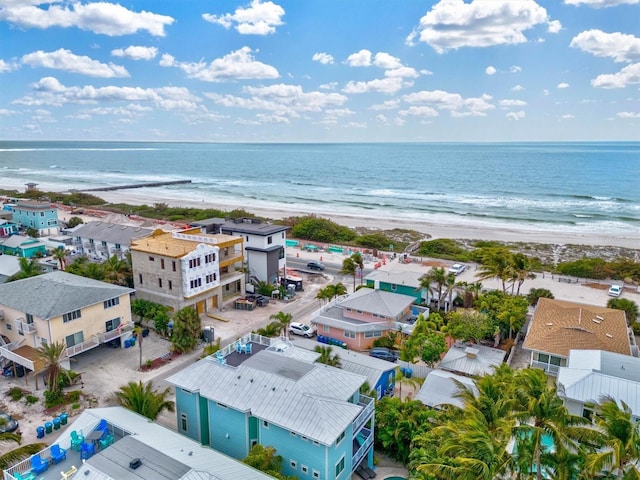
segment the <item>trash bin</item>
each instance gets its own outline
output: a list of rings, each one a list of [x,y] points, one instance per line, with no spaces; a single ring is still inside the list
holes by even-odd
[[[126,339],[124,342],[124,347],[126,348],[130,348],[131,344],[129,339]]]
[[[128,340],[130,341],[130,345],[131,347],[135,346],[136,342],[136,337],[132,337]]]
[[[45,427],[43,426],[39,426],[36,428],[37,438],[39,439],[43,438],[45,435]]]
[[[67,413],[63,413],[60,415],[60,419],[61,425],[67,425],[68,421],[68,415]]]
[[[408,380],[409,379],[412,377],[412,370],[411,368],[407,368],[406,371],[405,376]]]
[[[53,426],[52,422],[46,422],[45,425],[45,430],[46,434],[48,434],[52,433],[53,427]]]
[[[57,417],[53,419],[53,429],[55,430],[59,430],[61,422],[59,417]]]

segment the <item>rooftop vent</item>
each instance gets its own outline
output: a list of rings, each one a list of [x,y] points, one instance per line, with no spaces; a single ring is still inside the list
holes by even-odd
[[[134,470],[138,468],[142,465],[142,462],[140,458],[135,458],[129,462],[129,467]]]
[[[477,357],[479,353],[479,349],[470,347],[467,347],[465,350],[466,356],[469,358],[477,358]]]
[[[596,318],[592,319],[593,322],[599,324],[601,323],[601,320],[600,320]]]
[[[546,325],[549,326],[553,326],[553,323],[551,322],[547,322]]]
[[[602,316],[596,315],[595,318],[601,321],[605,320],[604,319]]]
[[[613,338],[613,335],[609,333],[606,333],[606,336],[609,338]]]

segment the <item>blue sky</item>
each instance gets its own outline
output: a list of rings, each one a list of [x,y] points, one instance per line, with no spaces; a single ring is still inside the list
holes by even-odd
[[[640,0],[274,0],[270,1],[132,0],[122,3],[79,1],[0,0],[0,140],[109,140],[241,142],[518,141],[640,140]]]

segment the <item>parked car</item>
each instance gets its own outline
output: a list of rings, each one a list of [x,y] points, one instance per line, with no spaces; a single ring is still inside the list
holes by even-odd
[[[310,326],[306,324],[298,322],[292,322],[289,326],[289,333],[304,336],[308,338],[313,337],[316,333],[315,327]]]
[[[321,271],[325,269],[325,265],[319,262],[315,261],[311,261],[307,263],[307,268],[311,270],[314,270]]]
[[[14,420],[10,415],[4,412],[0,412],[0,433],[8,433],[13,432],[18,429],[19,425],[18,421]]]
[[[397,361],[399,357],[398,351],[383,347],[375,347],[370,351],[369,355],[373,357],[393,362]]]
[[[4,368],[3,366],[2,375],[5,377],[14,377],[14,362],[10,361]],[[15,366],[15,373],[17,377],[24,377],[25,373],[25,369],[23,365],[17,364]]]
[[[456,276],[460,274],[466,269],[466,265],[458,263],[456,263],[449,268],[449,273],[456,275]]]
[[[621,295],[623,287],[619,285],[611,285],[611,286],[608,291],[608,295],[612,297],[618,297]]]

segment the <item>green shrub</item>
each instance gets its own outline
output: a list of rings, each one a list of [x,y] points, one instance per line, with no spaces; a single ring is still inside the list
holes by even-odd
[[[348,227],[342,226],[330,220],[308,215],[307,217],[297,217],[293,219],[294,224],[291,231],[291,237],[314,241],[330,243],[351,242],[357,237],[356,233]]]
[[[20,387],[13,387],[8,391],[7,395],[14,401],[17,401],[24,397],[25,393]]]
[[[450,239],[436,239],[427,241],[421,242],[419,247],[415,254],[419,256],[423,256],[447,259],[455,259],[465,261],[468,259],[468,253],[457,241]]]
[[[38,402],[39,400],[39,398],[35,396],[31,395],[26,395],[25,398],[25,403],[28,405],[32,405]]]
[[[75,410],[80,409],[80,404],[78,403],[73,404],[71,407],[74,411]]]
[[[49,390],[44,391],[45,408],[50,408],[64,404],[64,397],[61,393],[53,392]]]
[[[68,392],[66,396],[66,402],[69,403],[74,403],[79,401],[81,394],[82,393],[78,390],[75,390]]]
[[[394,243],[390,238],[383,233],[379,232],[377,233],[366,234],[360,236],[355,239],[355,243],[360,246],[367,248],[372,248],[381,250],[385,250],[389,249],[389,246]]]

